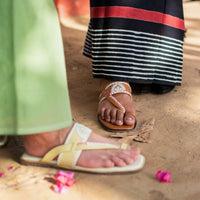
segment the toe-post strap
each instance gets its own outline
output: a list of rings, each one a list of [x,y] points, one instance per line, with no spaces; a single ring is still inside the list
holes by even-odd
[[[117,82],[113,82],[107,85],[103,91],[101,93],[99,97],[100,101],[98,102],[100,103],[106,99],[116,107],[122,111],[124,114],[126,111],[126,110],[122,104],[112,95],[117,94],[127,94],[132,98],[130,85],[128,83],[124,82],[123,82],[115,81]]]
[[[76,164],[80,155],[82,150],[87,150],[108,149],[124,149],[124,151],[127,147],[127,144],[122,143],[120,148],[118,146],[111,144],[107,143],[87,142],[87,140],[89,137],[91,133],[91,129],[88,128],[80,124],[76,123],[75,123],[71,131],[66,140],[65,144],[57,146],[51,150],[45,155],[41,161],[41,162],[45,162],[48,163],[55,159],[57,157],[58,157],[57,161],[57,165],[61,167],[74,167]]]

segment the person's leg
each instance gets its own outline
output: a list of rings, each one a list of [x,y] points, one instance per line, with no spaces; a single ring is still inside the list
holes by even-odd
[[[20,0],[10,0],[9,8],[13,11],[13,15],[11,21],[14,26],[13,34],[11,38],[13,39],[10,49],[14,49],[13,54],[10,55],[8,61],[12,60],[9,66],[12,76],[8,80],[1,78],[2,86],[6,86],[9,80],[13,84],[8,84],[11,92],[8,94],[14,96],[10,100],[6,92],[2,93],[1,104],[3,113],[6,118],[2,118],[0,126],[3,128],[0,134],[17,135],[25,135],[25,139],[24,143],[26,152],[33,156],[41,157],[54,147],[62,145],[70,132],[73,123],[72,120],[68,93],[65,66],[61,34],[58,20],[56,15],[56,11],[52,2],[48,0],[44,1]],[[141,151],[137,148],[133,148],[129,147],[125,150],[95,150],[83,151],[78,160],[77,165],[90,168],[119,166],[122,167],[133,163]],[[87,141],[114,144],[120,147],[119,143],[99,136],[92,133]],[[13,107],[9,109],[10,113],[3,109],[9,103]],[[9,119],[10,127],[5,119]],[[1,1],[0,6],[5,7]],[[5,75],[9,72],[5,70]],[[2,61],[2,67],[5,62]]]
[[[45,67],[49,69],[44,69],[45,74],[38,79],[44,81],[39,85],[45,87],[46,94],[51,96],[46,96],[46,103],[48,104],[52,102],[54,105],[47,105],[48,110],[45,110],[45,118],[55,119],[57,116],[59,122],[63,122],[60,118],[63,111],[63,121],[70,122],[68,125],[64,125],[66,128],[61,129],[53,131],[46,131],[38,134],[30,135],[25,135],[25,148],[28,153],[35,156],[42,157],[50,150],[54,147],[63,144],[67,137],[72,125],[71,116],[68,93],[67,92],[67,87],[64,61],[63,48],[61,48],[61,41],[56,40],[55,42],[56,38],[61,38],[61,34],[57,32],[52,33],[53,29],[58,30],[59,28],[55,26],[59,23],[53,18],[55,16],[53,12],[51,19],[43,17],[43,23],[50,21],[50,23],[46,25],[46,30],[40,25],[45,25],[36,22],[35,26],[38,26],[39,35],[35,35],[34,32],[30,40],[37,39],[37,44],[40,44],[40,48],[36,51],[42,51],[41,48],[45,49],[49,55],[46,56],[52,57],[52,60],[45,63]],[[122,150],[101,150],[100,152],[97,150],[83,151],[76,165],[87,167],[103,167],[122,166],[133,163],[136,159],[139,153],[139,149],[129,147],[126,151]],[[112,143],[119,145],[119,144],[115,142],[99,136],[93,133],[87,141],[95,142]],[[47,74],[48,82],[50,88],[46,87],[44,80]],[[49,108],[53,109],[52,113],[50,117],[48,117]],[[41,36],[42,33],[44,33],[45,40]],[[45,55],[41,52],[41,58]],[[44,41],[48,41],[48,44],[44,43]],[[45,102],[40,102],[42,106]],[[31,108],[30,104],[26,107]],[[34,72],[38,73],[39,69]],[[29,78],[33,77],[32,73]],[[38,14],[38,18],[42,15]],[[48,49],[48,52],[45,47],[45,45]],[[48,79],[50,75],[51,79]],[[56,107],[54,109],[50,107]],[[41,9],[41,14],[43,11]],[[42,114],[40,112],[38,115]],[[38,77],[38,74],[35,75]],[[55,97],[51,97],[52,95]],[[51,98],[53,99],[51,102]],[[51,124],[50,126],[52,130]]]
[[[0,25],[0,77],[0,85],[1,89],[0,96],[0,105],[1,109],[0,116],[0,135],[19,135],[30,134],[44,131],[57,130],[72,125],[71,109],[66,110],[65,108],[70,108],[67,86],[65,63],[59,22],[53,2],[48,0],[43,1],[19,0],[0,1],[1,16]]]
[[[148,0],[133,1],[129,0],[125,1],[120,0],[110,1],[102,0],[101,2],[97,1],[90,1],[91,5],[91,19],[83,53],[92,59],[93,76],[96,78],[106,79],[112,81],[123,81],[140,85],[145,93],[150,91],[156,93],[168,91],[176,85],[180,85],[182,78],[182,49],[184,33],[185,28],[183,18],[182,1],[176,0],[153,0],[150,5]],[[120,123],[117,115],[110,114],[118,112],[106,100],[99,104],[99,113],[103,113],[102,117],[106,115],[106,120],[116,124],[129,124],[124,115],[120,115]],[[135,109],[133,104],[123,94],[123,98],[120,103],[131,107],[131,110]],[[136,123],[132,119],[130,123]]]

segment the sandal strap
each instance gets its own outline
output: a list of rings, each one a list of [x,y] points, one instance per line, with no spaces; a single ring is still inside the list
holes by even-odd
[[[113,82],[107,85],[103,91],[101,93],[99,97],[100,101],[98,102],[100,103],[106,99],[116,107],[122,111],[124,114],[126,111],[126,110],[122,104],[112,95],[117,94],[127,94],[132,98],[131,92],[131,88],[129,84],[125,82],[115,81],[117,82]]]
[[[117,145],[107,143],[89,142],[85,141],[88,139],[91,132],[91,129],[88,128],[78,123],[75,123],[66,140],[65,144],[57,146],[51,150],[45,155],[41,161],[42,162],[50,163],[48,162],[50,162],[58,156],[57,163],[58,166],[62,167],[68,167],[66,166],[72,167],[76,166],[76,164],[80,155],[82,151],[82,150],[86,150],[107,149],[121,149],[125,150],[127,148],[127,144],[123,143],[122,142],[121,147],[115,146]]]
[[[108,99],[110,103],[111,103],[116,107],[123,112],[123,115],[126,111],[126,110],[122,104],[113,96],[109,95],[111,96],[108,95],[106,98]]]

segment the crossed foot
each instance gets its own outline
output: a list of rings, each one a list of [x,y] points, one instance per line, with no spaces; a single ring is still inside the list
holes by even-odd
[[[122,167],[132,164],[137,158],[140,153],[140,149],[131,147],[130,146],[125,150],[120,149],[108,150],[83,150],[77,162],[78,166],[90,168],[98,168],[103,167],[110,168],[115,166]],[[56,131],[41,133],[42,134],[26,135],[25,138],[25,148],[26,152],[33,156],[42,157],[51,149],[64,143],[72,127],[68,127],[63,129]],[[107,143],[116,145],[120,147],[121,144],[113,140],[108,139],[100,136],[92,132],[88,139],[88,142],[96,142]]]
[[[115,94],[113,95],[123,106],[126,110],[125,114],[106,99],[99,103],[98,112],[100,115],[102,119],[115,125],[121,126],[122,125],[132,125],[136,123],[136,120],[133,114],[130,114],[136,112],[135,106],[130,95],[121,93],[123,94]],[[102,83],[102,87],[101,90],[105,89],[106,86],[111,83],[113,83],[116,81],[111,81],[104,79]],[[127,82],[124,83],[128,84]]]

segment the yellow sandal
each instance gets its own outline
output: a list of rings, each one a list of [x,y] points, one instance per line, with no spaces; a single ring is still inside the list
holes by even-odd
[[[123,167],[101,168],[89,168],[77,166],[76,164],[81,154],[82,150],[107,149],[119,149],[119,147],[115,145],[111,144],[103,143],[91,142],[87,142],[87,138],[88,139],[92,131],[88,128],[81,124],[75,123],[66,140],[64,144],[56,147],[49,151],[43,158],[32,156],[26,153],[23,154],[20,159],[22,164],[34,165],[48,167],[52,167],[76,171],[94,173],[113,173],[132,172],[137,171],[143,168],[145,161],[145,157],[139,154],[137,161],[130,165]],[[127,144],[122,143],[120,149],[127,149]],[[57,156],[57,160],[53,160],[56,158]]]

